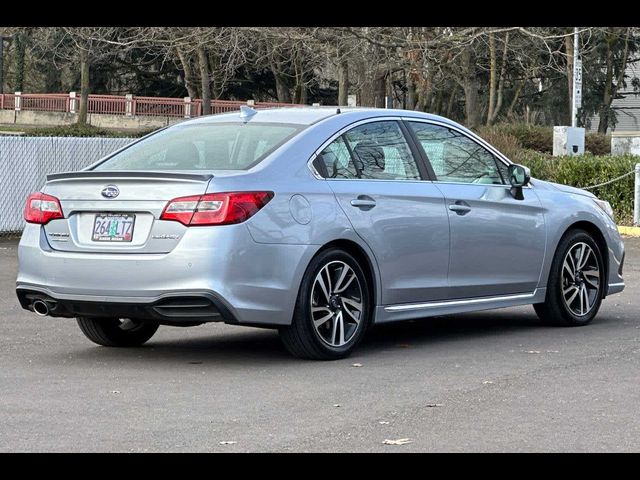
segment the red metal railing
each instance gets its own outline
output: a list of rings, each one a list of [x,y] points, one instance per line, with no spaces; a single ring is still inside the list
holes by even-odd
[[[126,97],[103,95],[89,95],[88,108],[89,113],[105,114],[126,115],[126,106],[127,102]],[[76,103],[76,111],[78,111],[80,107],[80,96],[78,93]]]
[[[182,117],[193,117],[202,115],[202,99],[195,99],[154,97],[99,95],[89,95],[88,112],[97,114]],[[63,112],[78,112],[80,108],[80,96],[78,92],[75,97],[68,94],[22,94],[18,95],[11,93],[9,94],[0,94],[0,109],[36,111]],[[238,111],[243,104],[247,106],[248,102],[227,100],[211,100],[211,110],[213,114]],[[257,109],[291,106],[300,106],[296,104],[291,104],[268,102],[256,102],[252,105]]]
[[[65,94],[21,94],[21,110],[61,112],[68,111],[69,107],[69,95]],[[14,103],[15,101],[15,95],[14,97]]]

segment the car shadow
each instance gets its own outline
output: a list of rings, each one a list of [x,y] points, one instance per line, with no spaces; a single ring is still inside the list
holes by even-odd
[[[218,334],[210,335],[204,329],[211,327],[204,324],[200,335],[177,338],[155,337],[143,347],[134,349],[105,348],[89,346],[85,349],[73,351],[73,358],[80,360],[99,360],[103,361],[132,359],[159,362],[165,365],[175,362],[188,364],[221,363],[227,365],[263,367],[269,364],[292,364],[297,362],[284,349],[275,330],[242,327],[228,328]],[[548,328],[541,325],[534,313],[521,310],[500,310],[427,318],[372,327],[354,354],[359,359],[377,354],[385,350],[409,347],[413,350],[425,348],[442,342],[481,339],[485,342],[495,338],[497,344],[501,336],[524,331]]]

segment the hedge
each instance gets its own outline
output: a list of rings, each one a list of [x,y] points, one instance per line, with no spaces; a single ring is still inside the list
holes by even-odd
[[[582,188],[602,183],[634,170],[635,165],[640,159],[636,156],[630,155],[614,156],[610,155],[602,156],[587,154],[580,156],[554,157],[529,150],[520,152],[519,162],[529,167],[533,177]],[[614,210],[617,223],[623,225],[633,225],[634,175],[628,175],[627,177],[607,185],[589,190],[600,198],[609,202]]]
[[[133,131],[119,131],[101,128],[89,125],[72,124],[64,126],[24,128],[26,135],[30,136],[75,137],[140,137],[145,135],[156,129],[150,129]]]
[[[553,147],[553,127],[547,126],[519,124],[498,124],[491,126],[482,126],[477,129],[477,133],[503,153],[509,157],[518,154],[520,150],[533,150],[544,153],[552,153]],[[611,153],[610,136],[593,132],[585,134],[585,150],[595,155],[607,155]]]

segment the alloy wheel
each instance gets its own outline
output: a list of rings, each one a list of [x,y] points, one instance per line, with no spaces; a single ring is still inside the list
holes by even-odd
[[[597,257],[593,249],[587,244],[583,242],[578,242],[571,247],[565,256],[562,267],[562,295],[565,304],[572,314],[579,316],[584,316],[588,314],[597,302],[597,298],[599,294],[600,280],[600,268]]]
[[[315,330],[321,340],[332,347],[339,347],[343,346],[353,339],[363,318],[363,294],[360,282],[354,270],[347,263],[340,261],[331,261],[321,268],[314,281],[311,293],[311,316]]]

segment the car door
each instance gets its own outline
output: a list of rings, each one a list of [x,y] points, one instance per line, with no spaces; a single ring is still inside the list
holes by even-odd
[[[406,138],[403,125],[397,120],[385,119],[361,123],[342,133],[321,149],[314,163],[330,185],[340,206],[346,214],[358,235],[366,242],[373,252],[381,274],[382,303],[386,305],[442,299],[446,294],[446,283],[449,255],[449,228],[443,194],[431,181],[425,181],[426,173],[425,166],[417,162],[418,150]]]
[[[435,174],[435,183],[444,195],[450,223],[450,257],[448,277],[450,299],[514,294],[534,291],[538,283],[545,253],[545,226],[542,206],[533,188],[524,188],[524,200],[516,200],[511,194],[507,179],[508,165],[480,143],[464,132],[455,128],[428,122],[408,121],[409,126]]]

